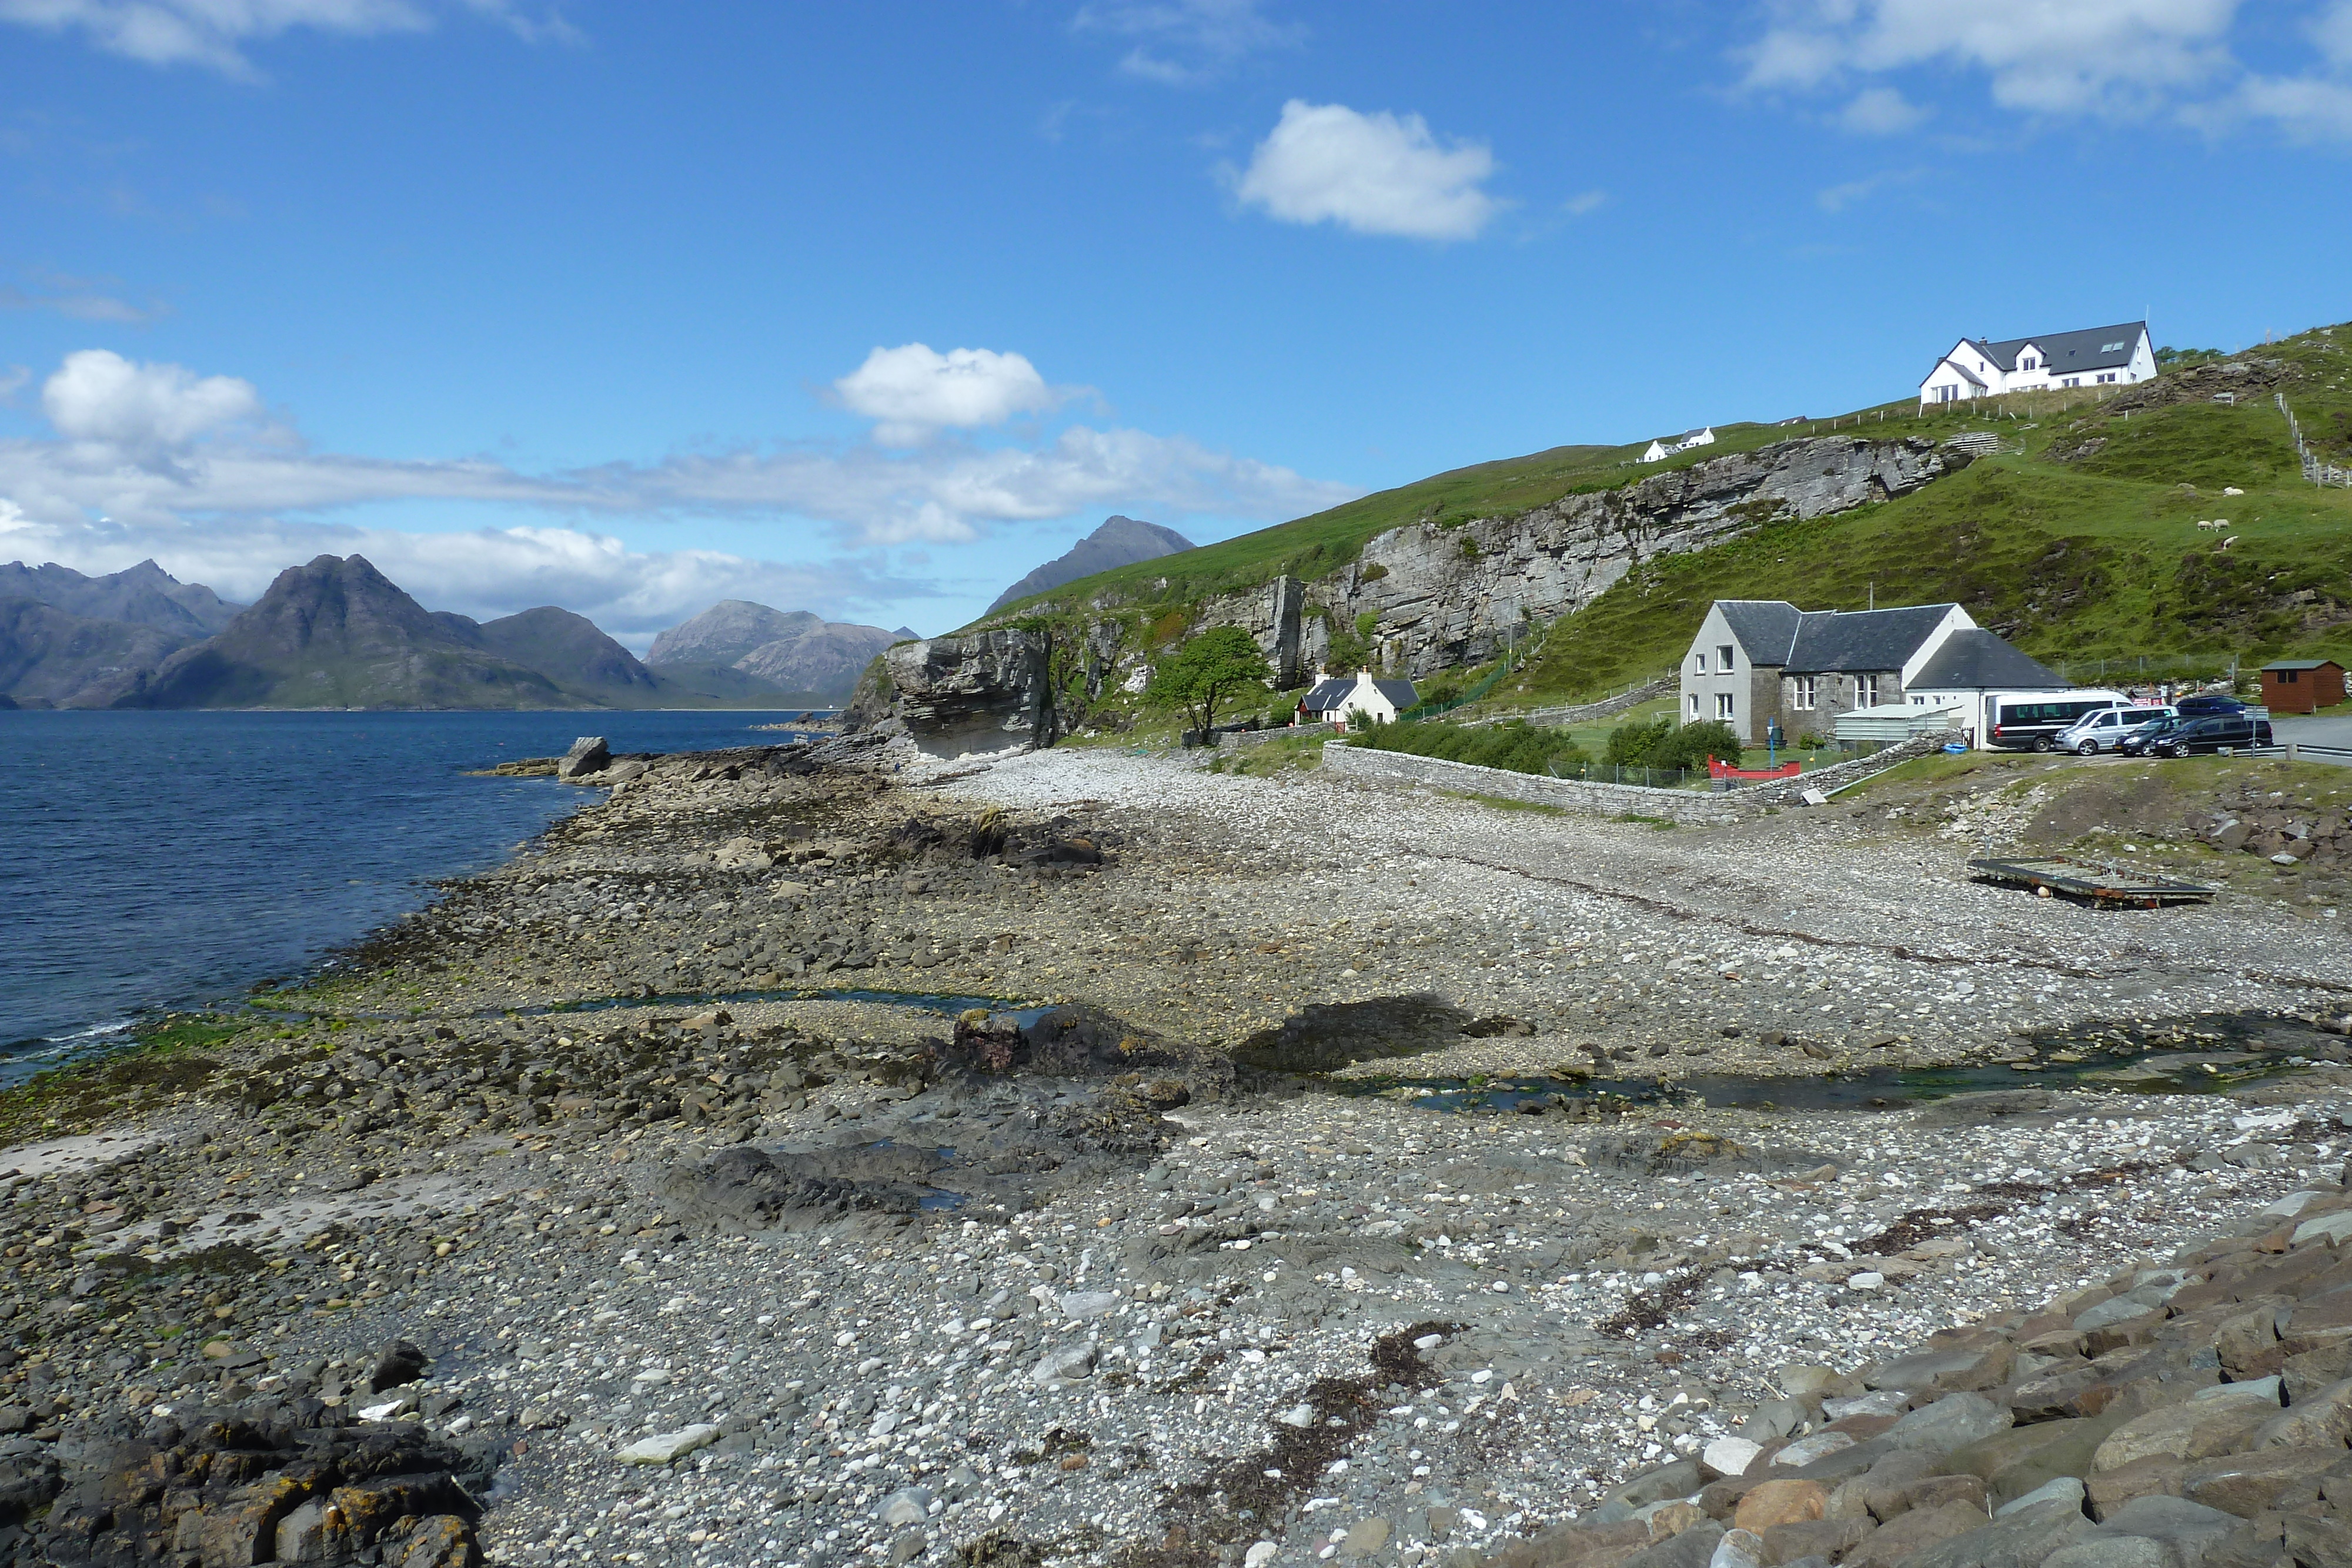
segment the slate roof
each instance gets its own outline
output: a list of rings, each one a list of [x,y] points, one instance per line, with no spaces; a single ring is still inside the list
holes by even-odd
[[[1413,684],[1407,680],[1376,679],[1370,684],[1400,711],[1413,706],[1417,702],[1417,693]]]
[[[1899,670],[1942,622],[1954,606],[1947,603],[1856,612],[1819,612],[1803,613],[1785,669],[1799,674]]]
[[[2143,321],[1993,342],[1970,340],[1972,345],[2005,371],[2014,371],[2019,354],[2029,346],[2038,349],[2048,373],[2053,377],[2122,367],[2129,362],[2147,324]]]
[[[1754,664],[1773,666],[1784,664],[1794,642],[1802,613],[1792,604],[1782,601],[1717,601],[1716,608],[1721,612],[1731,632]]]
[[[1302,701],[1302,706],[1309,712],[1334,712],[1355,687],[1354,677],[1332,677],[1320,682],[1310,690]]]
[[[1908,685],[1911,690],[1990,688],[2063,689],[2069,685],[2063,677],[1982,628],[1954,631]]]

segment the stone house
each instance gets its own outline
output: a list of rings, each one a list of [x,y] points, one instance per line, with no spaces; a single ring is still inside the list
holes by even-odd
[[[1919,386],[1921,407],[2029,390],[2105,384],[2128,384],[2153,379],[2158,370],[2145,321],[2005,340],[1963,340],[1940,359]]]
[[[1715,601],[1682,663],[1679,695],[1683,722],[1724,721],[1748,744],[1762,745],[1776,722],[1784,743],[1809,734],[1829,737],[1842,713],[1900,703],[1924,706],[1970,706],[1984,691],[2064,689],[2063,679],[1976,624],[1960,605],[1948,603],[1854,612],[1804,612],[1780,600]]]

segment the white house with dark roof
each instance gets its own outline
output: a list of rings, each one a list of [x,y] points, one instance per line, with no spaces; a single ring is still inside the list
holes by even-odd
[[[2028,390],[2133,383],[2154,378],[2158,368],[2145,321],[1999,341],[1963,339],[1941,359],[1920,384],[1920,404],[1925,407]]]
[[[1643,463],[1658,462],[1685,450],[1716,443],[1717,437],[1710,426],[1682,434],[1669,441],[1664,438],[1654,439],[1638,461]]]
[[[2064,679],[1975,623],[1961,605],[1948,603],[1857,612],[1805,612],[1780,600],[1715,601],[1682,664],[1679,696],[1683,722],[1724,721],[1748,744],[1761,745],[1775,724],[1785,742],[1808,733],[1831,736],[1839,714],[1896,704],[1976,711],[1985,692],[2063,692]]]
[[[1395,722],[1400,713],[1412,708],[1418,701],[1415,686],[1408,680],[1374,677],[1368,670],[1352,676],[1328,677],[1310,690],[1301,701],[1301,721],[1347,724],[1360,712],[1376,722]]]

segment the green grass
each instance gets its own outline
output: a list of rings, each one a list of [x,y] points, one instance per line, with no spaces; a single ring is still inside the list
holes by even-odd
[[[1958,600],[1979,622],[2049,664],[2188,653],[2252,664],[2276,656],[2342,656],[2352,644],[2352,490],[2318,490],[2301,480],[2283,417],[2266,397],[2231,407],[2194,402],[2120,416],[2095,408],[2011,434],[2027,451],[1988,458],[1907,497],[1828,519],[1777,523],[1700,554],[1654,558],[1551,632],[1541,656],[1508,695],[1526,705],[1581,697],[1677,663],[1716,598],[1781,598],[1818,610]],[[2264,351],[2308,365],[2289,400],[2308,430],[2352,405],[2341,381],[2352,352],[2315,332]],[[2231,519],[2227,536],[2194,527],[2215,517]]]
[[[1653,465],[1633,463],[1645,444],[1573,445],[1456,469],[1231,540],[1085,579],[987,618],[1096,616],[1097,604],[1127,620],[1142,646],[1161,646],[1185,634],[1201,600],[1258,586],[1285,572],[1312,580],[1344,570],[1375,534],[1416,522],[1446,528],[1477,518],[1515,517],[1572,495],[1615,488],[1731,454],[1840,429],[1884,439],[1990,431],[2024,451],[1994,455],[1895,501],[1812,522],[1781,522],[1697,555],[1652,558],[1586,608],[1555,623],[1538,658],[1486,700],[1513,706],[1583,699],[1675,665],[1713,598],[1784,598],[1815,610],[1958,600],[1982,623],[2049,662],[2175,654],[2344,657],[2352,643],[2352,490],[2316,491],[2300,479],[2284,421],[2266,392],[2228,406],[2201,402],[2121,413],[2092,388],[1920,410],[1909,400],[1803,425],[1717,424],[1718,442]],[[2352,329],[2319,329],[2237,357],[2289,361],[2303,372],[2286,389],[2308,439],[2339,464],[2352,462]],[[2193,524],[2219,516],[2231,519],[2231,549]]]

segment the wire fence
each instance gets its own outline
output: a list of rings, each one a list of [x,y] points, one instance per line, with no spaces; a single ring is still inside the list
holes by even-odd
[[[2231,653],[2133,654],[2111,658],[2049,661],[2053,668],[2072,685],[2122,684],[2174,684],[2192,682],[2225,682],[2234,687],[2239,675],[2239,660]]]
[[[2275,394],[2278,408],[2287,421],[2305,478],[2320,486],[2337,486],[2352,487],[2352,470],[2323,459],[2312,451],[2305,439],[2298,422],[2289,407],[2283,392]]]

